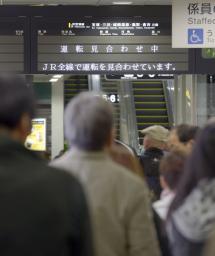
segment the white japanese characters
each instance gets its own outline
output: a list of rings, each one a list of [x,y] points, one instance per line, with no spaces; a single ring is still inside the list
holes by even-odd
[[[77,45],[60,45],[59,48],[59,52],[64,54],[66,53],[70,54],[73,53],[84,54],[89,53],[93,54],[106,53],[108,54],[115,53],[125,54],[130,53],[139,53],[137,54],[146,53],[156,53],[161,52],[160,50],[160,46],[158,45],[110,45],[112,44],[106,45],[95,45],[83,44],[79,44]],[[212,30],[209,35],[210,37],[212,34]]]
[[[165,72],[170,71],[175,71],[177,66],[173,63],[59,63],[61,64],[53,63],[44,63],[42,67],[42,71],[67,71],[94,72],[96,71],[101,72],[108,72],[113,71],[111,72],[128,71],[161,71]]]

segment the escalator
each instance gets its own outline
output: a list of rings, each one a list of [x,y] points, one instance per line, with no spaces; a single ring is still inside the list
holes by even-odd
[[[80,93],[84,91],[89,91],[89,87],[88,76],[86,75],[73,75],[64,80],[64,101],[65,105],[74,97]],[[107,81],[102,75],[101,80],[101,89],[107,96],[114,95],[118,95],[117,82],[113,81]],[[114,109],[114,119],[117,139],[119,139],[120,135],[120,131],[119,124],[120,113],[119,102],[117,101],[113,103]]]
[[[139,133],[139,138],[142,138],[143,135],[139,132],[143,129],[148,127],[152,125],[160,125],[166,128],[170,128],[171,124],[170,119],[168,114],[169,112],[167,107],[168,105],[166,99],[165,91],[164,89],[164,85],[162,81],[138,81],[132,83],[133,87],[133,92],[135,107],[137,124],[137,128]]]
[[[74,97],[81,92],[90,90],[89,89],[88,82],[88,76],[86,75],[73,75],[66,79],[65,78],[64,85],[64,103],[65,105]]]

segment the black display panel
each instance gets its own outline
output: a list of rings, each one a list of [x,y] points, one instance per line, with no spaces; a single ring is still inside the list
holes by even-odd
[[[33,73],[94,73],[113,74],[122,73],[126,74],[133,73],[149,73],[147,74],[162,73],[170,74],[177,73],[193,73],[193,65],[191,62],[191,54],[189,50],[185,49],[173,49],[171,46],[171,11],[168,16],[156,17],[150,14],[141,16],[128,17],[128,15],[111,17],[94,16],[78,18],[58,18],[36,17],[32,19],[32,58],[33,56],[32,69]],[[151,10],[153,14],[153,6]]]
[[[28,59],[29,54],[27,53],[29,48],[28,44],[30,40],[27,39],[29,29],[28,24],[27,18],[23,17],[13,17],[9,18],[3,17],[5,18],[0,18],[0,71],[3,72],[27,73],[29,73],[30,67]]]
[[[131,81],[140,80],[161,80],[174,79],[174,75],[172,74],[129,74],[119,75],[115,75],[111,74],[113,75],[105,75],[105,79],[108,80],[117,80],[115,81],[122,80],[127,80]]]
[[[195,52],[196,63],[195,72],[197,74],[212,74],[212,76],[215,72],[215,53],[214,49],[207,48],[205,49],[196,49]]]

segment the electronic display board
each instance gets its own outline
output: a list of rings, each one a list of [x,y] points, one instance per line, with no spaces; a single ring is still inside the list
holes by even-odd
[[[113,75],[105,75],[105,79],[108,80],[117,80],[115,81],[122,80],[127,80],[131,81],[138,80],[161,80],[174,79],[174,75],[172,74],[129,74],[119,75],[115,75],[111,74]]]
[[[27,49],[28,48],[27,44],[27,40],[28,23],[26,17],[12,17],[4,18],[0,18],[0,72],[28,73],[28,66],[29,68]]]
[[[168,16],[160,18],[139,16],[129,17],[125,15],[125,17],[98,17],[94,16],[78,18],[58,18],[34,17],[32,23],[32,31],[33,35],[32,46],[33,61],[32,66],[33,73],[60,73],[113,74],[146,73],[150,74],[159,73],[173,74],[174,73],[192,73],[193,66],[190,62],[190,54],[188,49],[173,49],[171,46],[171,23]]]

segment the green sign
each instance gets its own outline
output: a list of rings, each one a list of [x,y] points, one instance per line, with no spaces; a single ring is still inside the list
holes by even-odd
[[[202,57],[206,59],[215,59],[215,48],[204,48],[206,49],[202,49]]]

